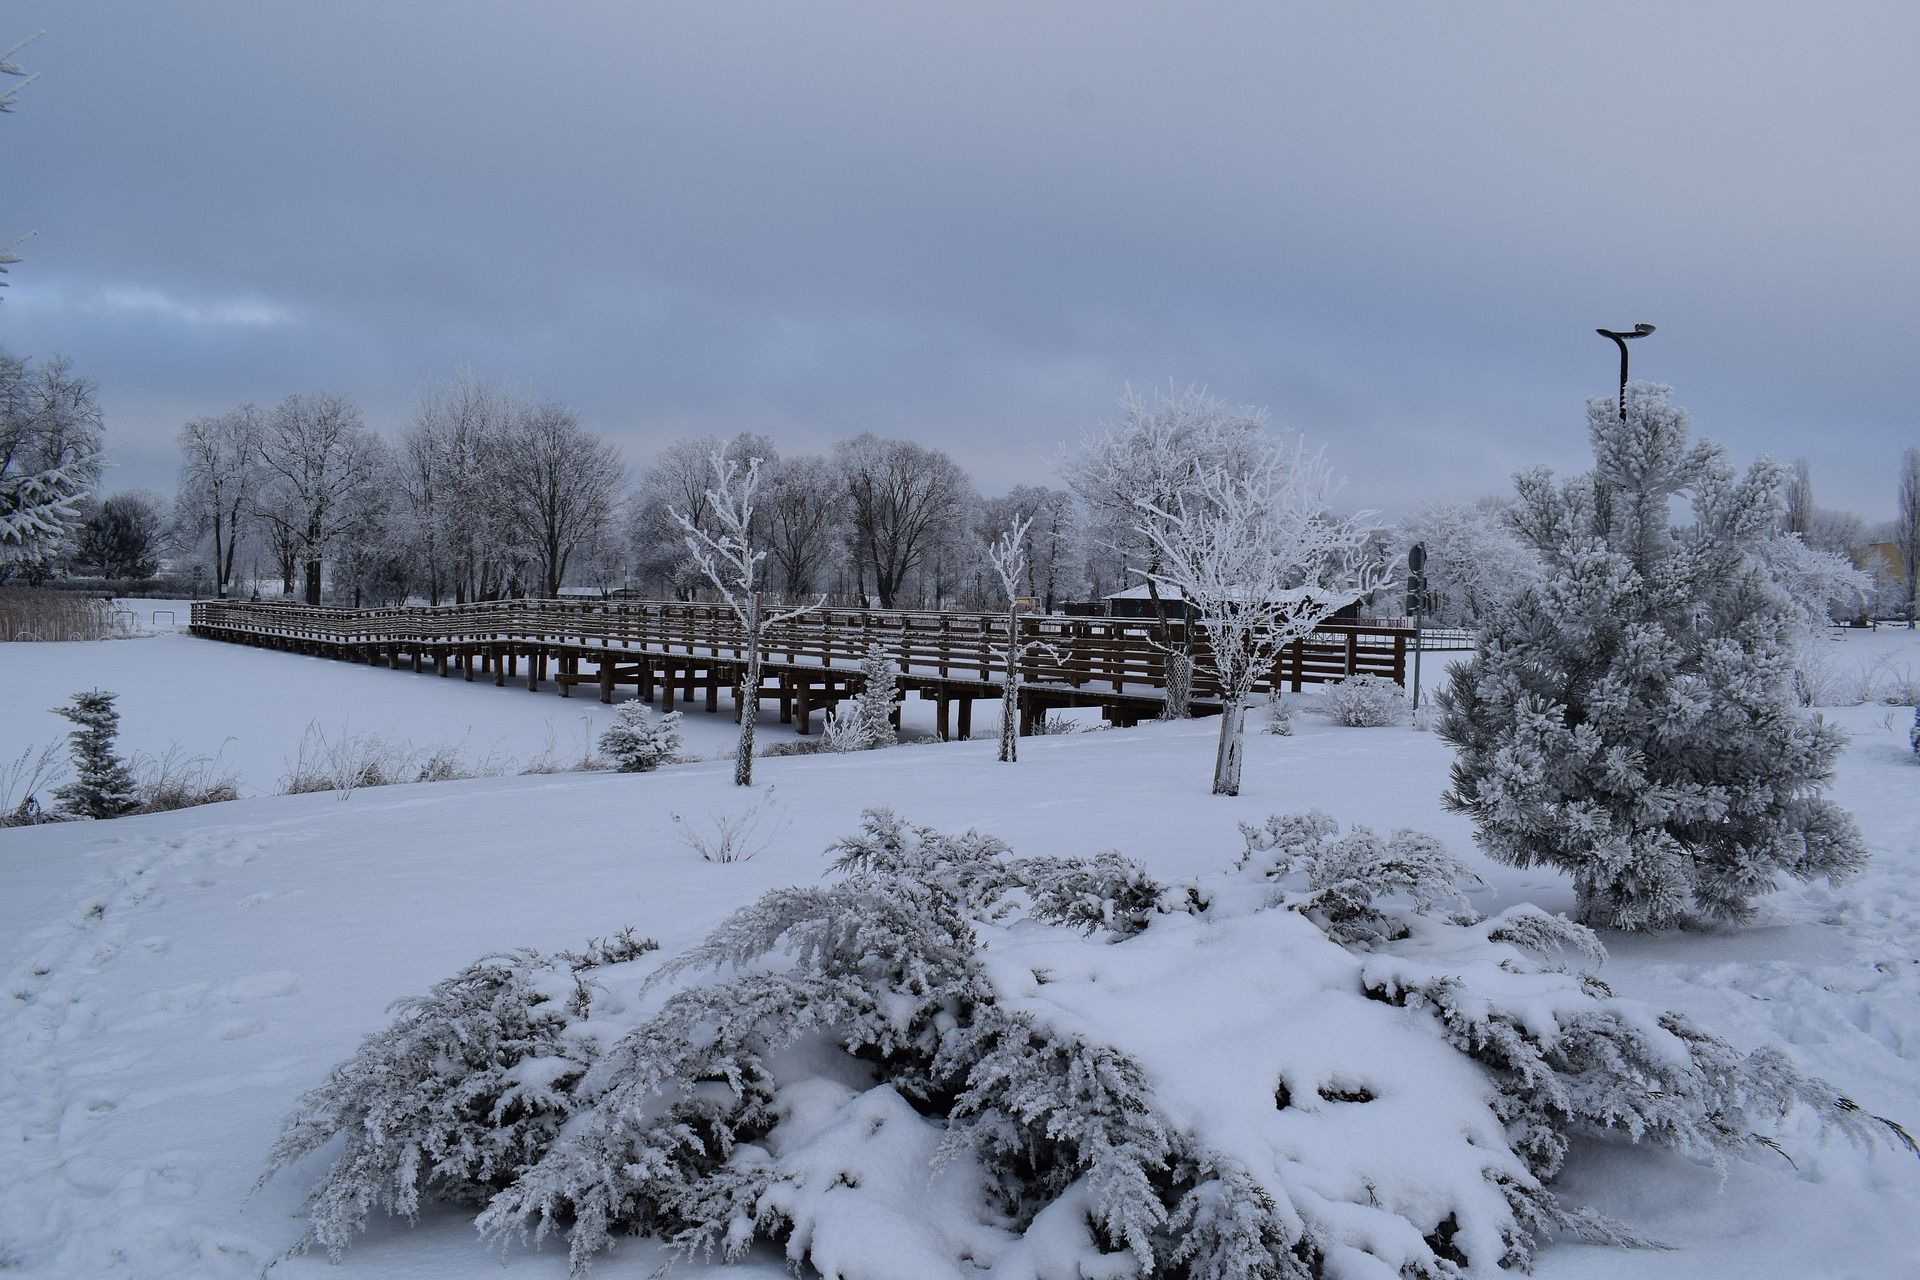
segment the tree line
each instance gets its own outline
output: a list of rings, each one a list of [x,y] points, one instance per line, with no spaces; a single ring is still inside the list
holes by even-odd
[[[1191,389],[1125,395],[1115,413],[1050,462],[1061,484],[1029,483],[988,498],[958,462],[939,448],[865,432],[819,453],[785,455],[764,435],[678,438],[637,467],[565,405],[515,394],[470,372],[429,384],[393,439],[370,428],[347,396],[321,391],[197,418],[180,428],[179,487],[170,497],[137,490],[98,495],[104,430],[95,385],[61,357],[35,362],[0,351],[0,582],[64,574],[144,580],[170,562],[177,582],[198,579],[212,594],[255,593],[350,605],[460,602],[558,594],[563,587],[690,600],[711,595],[674,513],[686,513],[698,532],[712,529],[710,457],[762,461],[754,540],[767,551],[766,588],[774,599],[886,607],[1000,609],[1006,598],[988,550],[1009,527],[1022,526],[1020,596],[1042,610],[1154,581],[1158,554],[1141,504],[1166,512],[1204,465],[1242,466],[1266,431],[1264,413]],[[1877,526],[1815,502],[1808,464],[1794,466],[1775,550],[1834,616],[1913,614],[1920,603],[1920,450],[1907,450],[1898,469],[1896,520]],[[1499,595],[1538,572],[1503,499],[1432,503],[1378,536],[1383,563],[1400,564],[1414,541],[1426,546],[1429,621],[1474,626]],[[1365,607],[1396,616],[1406,607],[1396,582]],[[1847,577],[1847,562],[1865,568],[1866,583]]]

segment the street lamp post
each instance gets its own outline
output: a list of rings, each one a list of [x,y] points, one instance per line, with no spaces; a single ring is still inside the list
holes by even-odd
[[[1626,421],[1625,390],[1628,379],[1629,356],[1626,344],[1628,340],[1647,336],[1655,331],[1655,325],[1638,322],[1631,331],[1614,331],[1601,328],[1595,332],[1615,342],[1620,352],[1619,398],[1618,403],[1620,421]]]

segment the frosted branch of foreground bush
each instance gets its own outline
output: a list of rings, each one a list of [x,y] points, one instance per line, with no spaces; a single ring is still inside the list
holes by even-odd
[[[1551,1186],[1574,1136],[1653,1143],[1713,1162],[1779,1147],[1772,1125],[1795,1108],[1858,1142],[1905,1138],[1770,1049],[1745,1055],[1678,1016],[1613,996],[1583,964],[1603,955],[1590,930],[1525,906],[1485,919],[1465,905],[1471,878],[1427,835],[1340,830],[1322,814],[1290,815],[1249,830],[1237,865],[1189,884],[1164,886],[1124,858],[1019,858],[993,836],[944,834],[869,810],[860,831],[831,847],[837,881],[770,892],[667,966],[634,951],[593,965],[591,981],[522,953],[481,963],[369,1041],[290,1121],[269,1173],[345,1134],[348,1147],[313,1194],[308,1242],[344,1244],[374,1205],[411,1215],[424,1193],[483,1208],[477,1225],[500,1244],[564,1233],[576,1275],[623,1233],[650,1234],[691,1255],[738,1259],[758,1240],[784,1249],[792,1266],[855,1279],[916,1275],[1300,1278],[1373,1271],[1427,1280],[1527,1266],[1547,1233],[1615,1244],[1642,1243],[1629,1228],[1560,1201]]]

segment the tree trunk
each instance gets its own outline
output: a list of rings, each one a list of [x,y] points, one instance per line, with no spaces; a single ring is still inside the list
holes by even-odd
[[[1194,664],[1190,654],[1183,650],[1169,650],[1166,659],[1166,691],[1161,720],[1184,720],[1189,715],[1193,684]]]
[[[1010,602],[1008,617],[1008,636],[1006,644],[1001,715],[999,762],[1017,762],[1019,680],[1018,657],[1018,616]]]
[[[1242,754],[1242,735],[1245,705],[1240,697],[1223,692],[1223,700],[1220,735],[1212,793],[1218,795],[1235,796],[1239,794]]]
[[[305,577],[305,592],[306,602],[309,606],[316,607],[321,603],[322,562],[317,559],[310,559],[306,562]]]
[[[736,758],[735,784],[741,786],[751,787],[761,665],[760,651],[761,629],[760,598],[756,591],[748,593],[746,636],[746,668],[737,697],[740,714],[740,735]]]

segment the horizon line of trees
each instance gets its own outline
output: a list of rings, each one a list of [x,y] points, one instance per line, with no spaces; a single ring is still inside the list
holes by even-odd
[[[1065,485],[1025,484],[988,499],[953,457],[926,444],[862,433],[820,452],[784,456],[766,435],[685,437],[662,446],[629,486],[632,471],[617,445],[588,429],[566,405],[516,394],[467,371],[425,386],[410,420],[392,441],[366,425],[352,401],[335,391],[294,394],[266,411],[249,403],[181,427],[179,486],[171,499],[138,489],[97,496],[103,433],[96,388],[63,358],[34,363],[0,351],[0,580],[40,581],[57,572],[135,581],[187,559],[212,595],[273,585],[310,603],[447,603],[560,593],[563,587],[690,600],[710,594],[673,512],[709,528],[709,461],[716,451],[741,465],[759,457],[765,477],[753,536],[766,551],[769,598],[886,607],[1002,608],[1005,597],[988,551],[1006,528],[1023,525],[1023,596],[1048,613],[1068,602],[1154,582],[1153,548],[1135,516],[1141,502],[1166,507],[1182,473],[1232,462],[1266,431],[1264,415],[1190,388],[1124,396],[1117,415],[1055,461]],[[1787,483],[1779,532],[1805,548],[1795,571],[1828,580],[1834,616],[1914,614],[1920,604],[1920,448],[1900,460],[1897,518],[1879,527],[1815,502],[1808,462],[1797,460]],[[1418,540],[1427,546],[1428,619],[1438,625],[1474,625],[1498,596],[1535,573],[1503,499],[1432,503],[1377,536],[1389,568]],[[1397,617],[1405,604],[1393,577],[1368,607]],[[1844,576],[1849,565],[1867,572],[1864,588]]]

